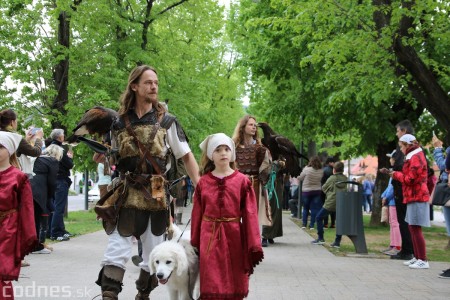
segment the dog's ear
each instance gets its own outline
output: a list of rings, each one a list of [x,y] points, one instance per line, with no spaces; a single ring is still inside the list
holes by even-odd
[[[153,275],[156,271],[154,260],[154,252],[153,250],[150,254],[149,258],[149,262],[148,266],[149,266],[150,275]]]
[[[186,272],[188,269],[188,260],[183,247],[182,251],[176,251],[177,261],[177,267],[176,265],[177,270],[176,271],[178,276],[182,276],[184,272]]]

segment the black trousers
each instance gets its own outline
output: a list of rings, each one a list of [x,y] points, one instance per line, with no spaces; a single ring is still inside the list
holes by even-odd
[[[410,233],[408,226],[408,224],[405,220],[406,212],[406,204],[403,204],[403,198],[399,198],[398,200],[396,197],[395,201],[397,213],[397,217],[399,224],[401,237],[402,239],[402,246],[401,253],[406,255],[413,254],[413,248],[412,241]]]
[[[49,216],[47,215],[43,215],[42,212],[41,208],[35,201],[34,203],[34,211],[35,223],[36,231],[38,238],[40,244],[44,244],[47,236],[48,228],[48,222]],[[40,250],[42,249],[37,249]]]

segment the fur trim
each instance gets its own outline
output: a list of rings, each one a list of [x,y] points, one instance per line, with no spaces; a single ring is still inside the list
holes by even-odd
[[[154,211],[165,210],[167,206],[166,205],[166,195],[164,192],[164,198],[159,201],[155,199],[146,200],[143,196],[141,191],[136,189],[132,187],[129,187],[128,192],[128,196],[126,201],[123,207],[130,208],[134,208],[140,210],[150,211]],[[151,191],[150,183],[146,188]]]

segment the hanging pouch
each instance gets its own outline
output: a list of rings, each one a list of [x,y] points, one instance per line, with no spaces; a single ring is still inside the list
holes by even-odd
[[[154,199],[159,202],[163,202],[165,204],[166,193],[165,190],[165,180],[163,176],[159,175],[153,175],[151,178],[151,195],[152,199]]]
[[[105,231],[108,235],[112,233],[116,227],[118,214],[122,205],[123,201],[127,196],[127,189],[123,183],[119,183],[115,188],[109,191],[96,203],[94,210],[98,217],[102,219],[102,223]]]

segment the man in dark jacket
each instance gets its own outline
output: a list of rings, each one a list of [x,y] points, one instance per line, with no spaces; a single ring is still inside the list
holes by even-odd
[[[402,242],[402,249],[397,255],[391,256],[391,259],[409,260],[413,258],[413,248],[411,236],[408,228],[408,224],[405,220],[406,210],[406,204],[403,203],[403,199],[402,184],[396,180],[392,180],[394,191],[394,195],[397,213],[397,218],[399,223],[400,231]],[[412,125],[409,120],[403,120],[396,125],[396,134],[398,138],[399,138],[405,134],[414,134],[414,130]],[[404,159],[404,154],[400,150],[398,145],[397,149],[392,157],[395,161],[393,168],[394,171],[402,171]]]
[[[54,210],[51,225],[51,239],[59,241],[68,241],[71,235],[70,233],[65,230],[64,219],[63,221],[64,214],[68,201],[68,194],[69,188],[72,182],[70,178],[70,171],[73,167],[72,152],[64,150],[63,156],[59,163],[59,168],[57,176],[55,194],[53,204],[54,202]],[[50,137],[52,140],[51,144],[55,144],[63,148],[62,142],[64,141],[64,129],[55,129],[51,132]]]

